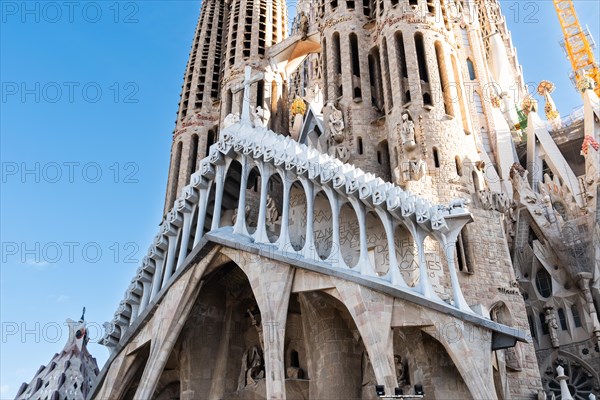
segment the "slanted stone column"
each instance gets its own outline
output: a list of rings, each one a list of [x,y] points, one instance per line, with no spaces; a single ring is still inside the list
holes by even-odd
[[[378,383],[386,385],[386,393],[392,393],[397,384],[397,379],[394,367],[393,332],[391,325],[393,306],[393,298],[352,282],[339,279],[335,279],[335,284],[341,299],[350,313],[359,331],[368,354]]]
[[[441,343],[449,354],[474,399],[483,399],[496,400],[497,396],[494,386],[491,358],[491,332],[483,328],[445,316],[438,323],[421,329]]]
[[[273,400],[285,400],[286,396],[285,387],[285,369],[284,346],[285,330],[289,300],[294,274],[294,268],[288,265],[253,254],[246,253],[238,264],[247,276],[261,313],[261,322],[264,341],[264,349],[266,392],[267,398]],[[222,253],[232,259],[240,259],[239,252],[233,249],[223,248]]]
[[[189,270],[171,287],[162,300],[152,320],[154,325],[148,330],[151,334],[152,338],[149,358],[147,362],[134,398],[143,400],[152,398],[160,377],[191,310],[201,286],[199,281],[212,257],[208,256],[197,265]]]

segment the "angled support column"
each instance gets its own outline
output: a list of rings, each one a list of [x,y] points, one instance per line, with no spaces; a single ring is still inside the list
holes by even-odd
[[[246,203],[246,192],[247,188],[249,171],[248,164],[248,160],[246,155],[242,155],[241,158],[242,171],[241,169],[240,191],[237,210],[238,210],[235,223],[233,229],[233,233],[242,235],[246,236],[250,236],[247,230],[246,225],[245,213]]]
[[[256,243],[270,243],[267,232],[266,225],[266,207],[268,191],[268,183],[270,178],[272,174],[272,169],[270,165],[266,163],[261,163],[260,166],[261,173],[261,177],[260,186],[261,186],[259,211],[256,231],[254,234],[254,239]],[[239,209],[238,212],[239,215]]]
[[[447,317],[438,323],[421,329],[442,344],[450,356],[474,399],[497,400],[494,384],[491,359],[492,355],[491,344],[492,337],[491,332],[481,327]]]
[[[266,381],[266,397],[271,400],[285,400],[286,396],[285,387],[285,374],[284,343],[288,306],[294,275],[294,268],[288,265],[256,255],[247,253],[238,265],[247,276],[261,313],[261,322],[264,340],[265,377]],[[234,249],[222,248],[223,254],[233,259],[239,259],[239,255]]]
[[[149,358],[141,378],[139,386],[134,397],[135,400],[146,400],[152,398],[164,368],[194,304],[201,287],[201,279],[207,266],[211,261],[213,257],[206,257],[197,265],[186,272],[165,295],[153,319],[156,324],[152,328],[152,338]]]
[[[397,386],[397,379],[394,367],[393,332],[391,325],[394,299],[390,296],[385,295],[352,282],[339,279],[334,279],[335,284],[341,300],[349,311],[361,335],[375,374],[378,384],[386,386],[386,393],[392,393]]]

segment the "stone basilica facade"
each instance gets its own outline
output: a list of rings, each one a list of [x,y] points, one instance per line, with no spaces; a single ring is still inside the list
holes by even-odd
[[[102,340],[112,353],[87,398],[98,399],[374,399],[383,391],[433,399],[526,399],[565,398],[585,399],[599,392],[600,231],[598,225],[600,104],[588,81],[579,83],[584,105],[581,115],[562,121],[550,95],[554,86],[545,80],[539,87],[548,121],[540,120],[535,99],[527,93],[515,49],[496,0],[300,0],[290,35],[285,0],[204,0],[185,75],[174,134],[163,222]]]

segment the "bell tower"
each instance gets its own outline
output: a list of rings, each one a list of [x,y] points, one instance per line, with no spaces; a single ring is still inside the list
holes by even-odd
[[[221,86],[223,38],[227,22],[227,5],[224,1],[210,0],[202,1],[201,10],[184,78],[173,138],[171,157],[164,213],[170,209],[182,188],[189,183],[191,175],[198,167],[198,162],[207,155],[207,149],[217,140],[220,105],[220,90]]]

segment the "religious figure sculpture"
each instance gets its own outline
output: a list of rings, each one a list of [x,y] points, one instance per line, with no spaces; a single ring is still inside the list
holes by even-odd
[[[223,127],[224,129],[236,124],[240,122],[240,117],[238,113],[231,113],[233,114],[228,114],[225,118],[223,122]]]
[[[553,307],[545,307],[545,321],[548,325],[548,329],[552,345],[552,347],[557,348],[561,345],[559,344],[558,331],[558,326],[555,315]]]
[[[267,124],[267,115],[268,111],[264,109],[260,106],[257,106],[255,110],[252,113],[252,121],[255,128],[265,128]]]
[[[301,38],[302,40],[306,40],[308,36],[309,26],[309,21],[308,17],[304,11],[303,10],[300,14],[299,27],[299,32],[300,32],[302,36]]]
[[[399,355],[394,355],[394,361],[397,381],[398,387],[402,388],[403,386],[410,385],[410,381],[408,373],[408,366],[405,359]]]
[[[343,162],[347,162],[350,157],[350,150],[347,143],[344,128],[345,128],[342,111],[336,108],[332,103],[328,103],[331,110],[328,120],[328,125],[330,134],[331,146],[334,150],[334,156],[341,160]]]
[[[242,366],[240,375],[238,381],[238,391],[249,385],[253,385],[265,377],[264,364],[262,353],[258,346],[254,345],[249,349],[244,352],[242,359]]]
[[[344,124],[342,111],[338,109],[330,102],[330,107],[332,111],[329,117],[329,126],[332,138],[336,143],[340,143],[344,141],[345,136],[343,131],[345,126]]]
[[[402,116],[402,123],[400,131],[402,140],[402,144],[404,148],[407,152],[411,152],[417,147],[416,145],[414,129],[414,122],[409,119],[408,113],[404,113]]]

